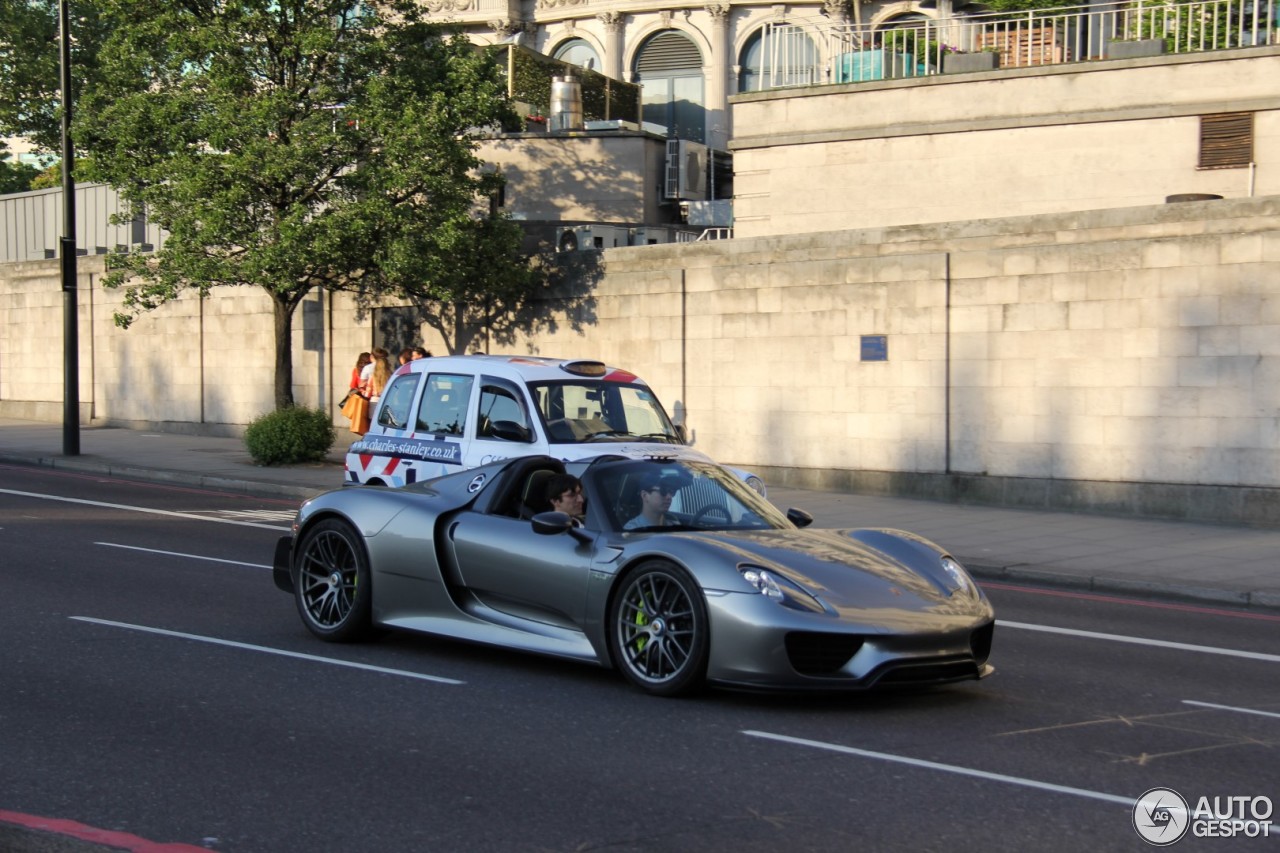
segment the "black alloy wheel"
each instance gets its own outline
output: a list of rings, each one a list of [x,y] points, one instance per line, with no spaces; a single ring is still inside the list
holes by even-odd
[[[638,566],[624,577],[610,608],[610,643],[615,663],[633,684],[654,695],[673,696],[686,693],[702,685],[705,678],[709,651],[709,625],[705,603],[700,589],[682,568],[663,561],[649,561]]]
[[[349,523],[338,519],[328,519],[307,530],[295,552],[294,573],[296,603],[303,622],[312,633],[324,640],[334,642],[349,642],[361,639],[369,633],[371,618],[371,586],[368,562],[359,534]]]

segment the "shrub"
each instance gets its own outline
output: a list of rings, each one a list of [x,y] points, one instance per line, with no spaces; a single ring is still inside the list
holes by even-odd
[[[255,462],[260,465],[273,465],[317,461],[323,458],[336,439],[335,429],[329,415],[322,410],[295,406],[266,413],[253,420],[248,426],[244,436],[247,449]]]

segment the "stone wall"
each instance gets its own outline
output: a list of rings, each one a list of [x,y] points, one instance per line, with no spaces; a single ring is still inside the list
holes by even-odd
[[[643,375],[710,456],[760,470],[772,483],[1214,520],[1280,524],[1280,196],[612,250],[605,254],[606,273],[567,318],[557,302],[545,306],[554,327],[490,350],[603,359]],[[167,305],[122,332],[110,322],[116,295],[102,292],[91,257],[81,261],[81,396],[89,420],[232,431],[271,406],[271,319],[267,297],[245,288]],[[0,266],[0,413],[60,420],[61,301],[56,260]],[[374,326],[341,298],[323,296],[301,307],[295,326],[295,377],[298,402],[332,406],[341,393],[356,353],[371,346]],[[884,340],[885,360],[863,360],[863,337]],[[442,352],[443,342],[427,337],[427,347]]]

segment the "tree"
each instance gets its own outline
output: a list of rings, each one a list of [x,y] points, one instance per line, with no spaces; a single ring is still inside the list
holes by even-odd
[[[29,164],[18,162],[9,163],[10,155],[5,145],[0,142],[0,194],[24,192],[32,188],[32,182],[41,171]]]
[[[347,0],[102,0],[111,28],[100,59],[102,82],[86,93],[74,131],[94,161],[94,172],[170,234],[157,253],[112,256],[106,286],[125,288],[124,309],[115,320],[126,328],[137,316],[194,288],[202,297],[218,285],[249,285],[263,288],[273,299],[276,341],[275,406],[292,406],[291,315],[313,288],[348,291],[366,300],[388,293],[450,300],[531,287],[538,278],[515,250],[518,225],[489,211],[488,198],[501,187],[502,176],[483,169],[474,152],[481,132],[514,121],[500,68],[461,37],[424,22],[412,0],[380,4]]]
[[[53,153],[61,150],[60,105],[60,68],[57,0],[0,0],[0,136],[24,136],[40,150]],[[99,2],[75,2],[71,23],[73,96],[97,77],[97,57],[106,32],[106,23],[99,13]]]

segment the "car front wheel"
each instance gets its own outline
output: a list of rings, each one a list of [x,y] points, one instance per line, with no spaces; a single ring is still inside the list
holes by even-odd
[[[312,633],[324,640],[334,642],[350,642],[364,638],[369,632],[371,616],[371,586],[368,562],[359,534],[349,523],[336,519],[328,519],[307,530],[295,552],[294,574],[296,603],[303,622]]]
[[[683,569],[667,562],[649,561],[625,575],[610,608],[610,641],[615,663],[632,683],[651,694],[673,696],[688,692],[701,685],[705,678],[709,649],[709,625],[705,603],[700,589]]]

